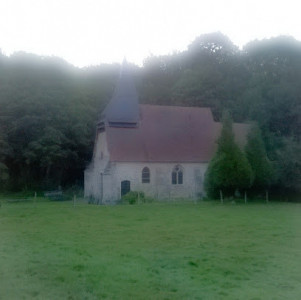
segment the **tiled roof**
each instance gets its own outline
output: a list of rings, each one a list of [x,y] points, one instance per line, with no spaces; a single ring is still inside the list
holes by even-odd
[[[140,115],[140,123],[136,128],[106,127],[108,145],[111,161],[130,162],[208,162],[212,157],[217,147],[216,141],[220,133],[221,127],[220,123],[214,122],[210,108],[146,105],[139,105]],[[240,145],[245,143],[248,125],[244,124],[233,124],[233,129],[237,140]]]

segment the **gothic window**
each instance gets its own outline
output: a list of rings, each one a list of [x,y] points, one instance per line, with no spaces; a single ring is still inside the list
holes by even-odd
[[[183,171],[181,166],[180,165],[176,165],[173,169],[172,174],[172,184],[183,184]]]
[[[142,171],[142,183],[150,183],[150,171],[148,167],[144,167]]]

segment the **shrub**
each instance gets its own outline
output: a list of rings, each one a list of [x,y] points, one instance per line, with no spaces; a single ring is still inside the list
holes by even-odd
[[[140,200],[143,202],[144,202],[145,197],[143,192],[137,191],[131,191],[126,194],[127,195],[122,196],[122,200],[124,203],[135,204]]]
[[[271,161],[268,159],[260,128],[255,123],[248,134],[247,143],[245,149],[246,155],[251,167],[253,172],[254,178],[252,189],[256,191],[266,190],[270,186],[274,179],[275,173]]]

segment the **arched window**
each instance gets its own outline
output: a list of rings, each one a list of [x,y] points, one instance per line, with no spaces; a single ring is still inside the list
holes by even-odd
[[[172,173],[172,184],[183,184],[183,170],[181,166],[179,165],[177,165],[173,168]]]
[[[142,171],[142,183],[150,183],[150,171],[148,167],[144,167]]]

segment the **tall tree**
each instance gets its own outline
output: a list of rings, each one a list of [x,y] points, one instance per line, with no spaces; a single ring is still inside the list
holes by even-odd
[[[282,146],[278,149],[276,153],[276,163],[278,178],[278,189],[279,187],[284,191],[296,192],[301,193],[301,144],[296,141],[295,139],[291,138],[282,138]]]
[[[264,143],[262,138],[261,131],[257,124],[254,124],[251,129],[248,135],[247,142],[245,149],[246,155],[252,169],[254,178],[252,189],[258,191],[263,189],[267,189],[273,181],[274,176],[274,172],[272,164],[268,158],[267,155]]]
[[[232,120],[228,112],[223,115],[223,125],[220,137],[218,141],[218,148],[216,153],[210,162],[205,177],[205,189],[209,197],[217,197],[221,190],[225,195],[233,195],[237,189],[240,190],[246,189],[250,187],[252,182],[252,172],[251,167],[245,155],[235,142],[232,127]]]
[[[3,133],[3,128],[0,119],[0,183],[3,184],[9,179],[9,171],[7,166],[6,165],[5,160],[8,155],[9,155],[10,151],[9,144],[8,146],[7,138],[4,132]]]

